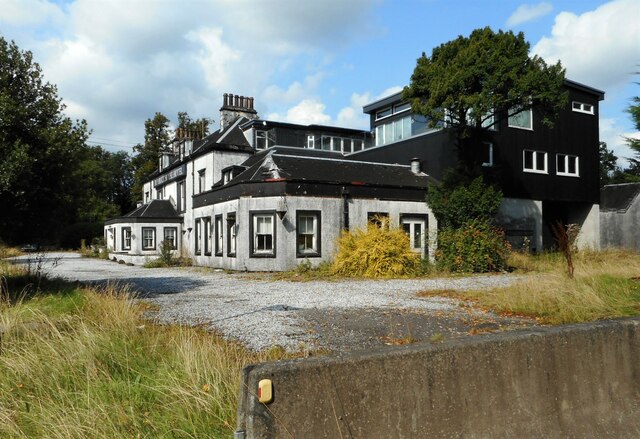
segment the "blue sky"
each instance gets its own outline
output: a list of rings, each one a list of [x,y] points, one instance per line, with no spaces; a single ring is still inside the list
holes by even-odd
[[[217,121],[223,92],[253,96],[261,117],[292,122],[332,124],[367,129],[368,121],[361,112],[363,105],[407,85],[417,58],[441,44],[482,26],[525,33],[533,52],[552,62],[560,59],[567,70],[567,77],[605,91],[600,117],[601,137],[620,157],[631,156],[622,136],[638,136],[625,109],[639,92],[640,75],[632,74],[640,70],[640,0],[570,0],[531,2],[504,0],[326,0],[311,2],[299,0],[139,0],[135,1],[115,0],[0,0],[0,35],[33,52],[48,81],[55,83],[71,118],[85,118],[93,131],[91,140],[112,150],[125,149],[143,141],[144,121],[158,111],[175,121],[178,111],[186,111],[193,117],[210,117]]]

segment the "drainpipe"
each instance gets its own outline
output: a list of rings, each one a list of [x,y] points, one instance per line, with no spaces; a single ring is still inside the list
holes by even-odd
[[[347,189],[343,186],[341,191],[341,195],[343,200],[343,229],[347,231],[349,230],[349,193]]]

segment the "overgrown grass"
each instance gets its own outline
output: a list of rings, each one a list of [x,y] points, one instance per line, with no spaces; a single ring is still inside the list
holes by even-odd
[[[600,251],[602,252],[586,251],[575,253],[574,260],[575,271],[573,280],[566,275],[566,262],[560,253],[545,253],[538,255],[512,254],[510,261],[517,271],[529,273],[527,278],[512,287],[451,294],[477,301],[480,305],[500,312],[535,316],[544,323],[559,324],[628,316],[640,315],[640,254],[621,250]]]
[[[42,284],[40,290],[28,295],[18,292],[27,286],[11,280],[11,295],[16,300],[0,302],[0,325],[4,331],[0,356],[0,437],[81,437],[102,438],[125,437],[231,437],[235,426],[236,406],[241,368],[246,364],[279,358],[285,354],[280,350],[257,354],[196,328],[152,325],[141,319],[145,305],[130,298],[126,291],[113,285],[100,290],[75,288],[74,284]],[[0,262],[3,279],[13,279],[19,269]]]

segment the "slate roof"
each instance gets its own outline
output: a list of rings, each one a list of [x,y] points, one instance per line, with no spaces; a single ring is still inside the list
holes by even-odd
[[[288,150],[275,150],[260,156],[261,160],[255,160],[256,156],[252,157],[243,164],[249,167],[231,181],[228,185],[246,182],[283,180],[292,181],[318,182],[336,184],[350,184],[372,186],[425,188],[430,184],[438,183],[436,180],[424,173],[414,174],[409,166],[351,160],[340,157],[325,157],[321,154],[309,153],[314,150],[307,150],[306,155],[290,154]]]
[[[130,212],[120,217],[110,219],[104,223],[107,224],[119,223],[148,221],[152,222],[155,220],[174,220],[181,223],[182,219],[171,202],[168,200],[151,200],[150,202],[142,205]]]
[[[607,185],[601,189],[600,196],[600,211],[626,211],[631,205],[640,192],[640,183],[629,183],[625,184]]]

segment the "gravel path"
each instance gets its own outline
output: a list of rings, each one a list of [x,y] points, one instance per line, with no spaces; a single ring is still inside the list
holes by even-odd
[[[48,253],[43,266],[51,275],[91,283],[117,282],[129,284],[147,301],[159,306],[152,318],[161,323],[176,323],[192,325],[204,325],[228,338],[239,340],[252,349],[259,350],[278,345],[288,350],[323,349],[336,352],[423,340],[449,338],[483,330],[494,330],[533,325],[531,320],[502,318],[463,306],[458,301],[436,297],[422,298],[415,296],[418,291],[448,289],[462,290],[506,286],[520,279],[515,275],[491,275],[449,279],[403,280],[355,280],[303,282],[275,281],[268,275],[233,274],[201,268],[150,269],[101,260],[83,258],[75,253]],[[28,263],[29,256],[17,259],[21,263]]]

